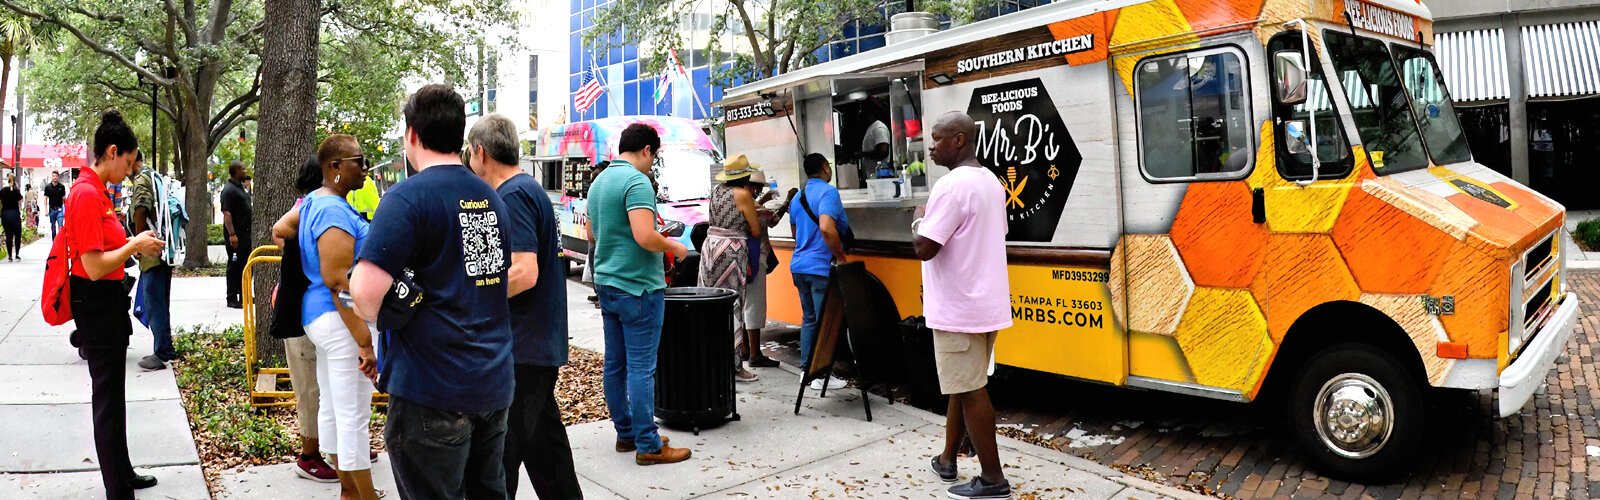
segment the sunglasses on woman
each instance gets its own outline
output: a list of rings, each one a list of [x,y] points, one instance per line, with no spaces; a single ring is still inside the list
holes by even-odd
[[[369,164],[363,154],[355,156],[337,159],[335,163],[341,163],[345,161],[355,160],[364,172],[370,172],[376,168],[375,166]]]

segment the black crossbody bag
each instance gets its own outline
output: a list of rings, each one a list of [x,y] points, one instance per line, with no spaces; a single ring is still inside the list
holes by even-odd
[[[799,201],[803,209],[814,222],[820,230],[820,219],[810,206],[807,196],[807,189],[801,189]],[[840,237],[841,243],[846,253],[847,253],[855,247],[855,236],[852,229],[846,225],[844,231],[840,233]]]

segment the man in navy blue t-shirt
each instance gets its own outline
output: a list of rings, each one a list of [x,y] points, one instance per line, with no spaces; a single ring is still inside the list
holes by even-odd
[[[507,209],[494,190],[459,162],[466,116],[464,100],[450,86],[435,84],[420,88],[405,104],[405,154],[419,173],[389,189],[374,218],[350,284],[359,314],[374,321],[393,280],[406,269],[414,271],[414,282],[421,290],[422,301],[408,321],[386,333],[382,344],[380,386],[391,395],[385,434],[397,487],[402,498],[506,498],[502,451],[513,394],[512,338],[507,300],[507,272],[512,262],[506,243]]]
[[[499,193],[507,208],[506,226],[512,262],[508,276],[515,371],[515,395],[509,412],[503,463],[508,497],[516,497],[519,466],[526,469],[535,492],[540,499],[569,499],[582,497],[568,438],[555,394],[560,369],[568,360],[567,294],[558,228],[549,195],[539,182],[518,167],[519,144],[516,125],[503,115],[491,114],[477,121],[468,134],[468,153],[472,170]]]

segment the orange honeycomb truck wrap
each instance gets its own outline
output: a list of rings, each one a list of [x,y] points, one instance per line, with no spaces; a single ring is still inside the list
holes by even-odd
[[[1442,387],[1458,359],[1494,359],[1504,366],[1502,345],[1508,333],[1511,273],[1516,260],[1536,245],[1558,245],[1550,237],[1562,225],[1562,207],[1482,166],[1441,167],[1377,178],[1368,162],[1360,160],[1350,177],[1303,187],[1282,179],[1273,167],[1272,128],[1262,126],[1258,163],[1252,175],[1241,181],[1197,183],[1189,187],[1177,212],[1169,235],[1125,235],[1114,250],[1111,269],[1113,304],[1125,304],[1136,312],[1130,324],[1125,308],[1115,309],[1117,319],[1136,340],[1130,346],[1130,374],[1236,390],[1254,398],[1278,348],[1298,320],[1315,307],[1341,301],[1363,304],[1392,319],[1412,339],[1431,384]],[[1253,224],[1250,217],[1252,189],[1263,190],[1266,224]],[[1428,303],[1443,297],[1453,297],[1453,314],[1429,313]]]

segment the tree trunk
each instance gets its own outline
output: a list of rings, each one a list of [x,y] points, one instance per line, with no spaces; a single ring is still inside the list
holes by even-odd
[[[185,229],[187,252],[183,266],[191,268],[206,267],[209,262],[207,247],[208,226],[212,223],[212,207],[208,177],[209,170],[204,163],[209,154],[207,118],[198,104],[190,104],[182,107],[179,123],[175,124],[180,132],[180,142],[178,146],[182,152],[182,180],[186,190],[185,201],[190,221]]]
[[[319,53],[320,0],[268,0],[265,4],[265,24],[275,28],[265,31],[263,40],[261,100],[259,104],[255,161],[254,208],[257,221],[252,229],[257,244],[270,244],[271,222],[291,208],[297,196],[293,185],[301,166],[315,148],[317,74]],[[263,267],[254,277],[258,356],[263,360],[282,360],[282,342],[268,334],[271,322],[270,294],[278,282],[276,267]]]

